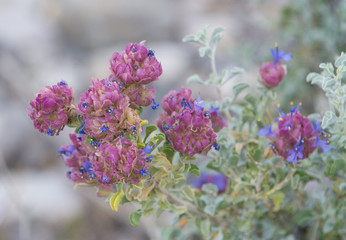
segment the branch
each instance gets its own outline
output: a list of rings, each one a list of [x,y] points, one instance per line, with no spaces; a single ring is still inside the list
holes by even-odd
[[[291,178],[294,173],[295,173],[296,169],[293,169],[279,184],[273,187],[270,191],[265,194],[268,195],[269,195],[282,188]]]

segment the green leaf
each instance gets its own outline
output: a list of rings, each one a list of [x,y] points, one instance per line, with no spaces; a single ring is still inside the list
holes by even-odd
[[[174,156],[175,152],[171,143],[167,141],[165,141],[163,145],[159,148],[160,152],[161,152],[165,154],[168,160],[172,161],[172,160]]]
[[[223,85],[236,76],[240,74],[243,74],[245,72],[244,69],[238,67],[234,67],[229,70],[223,70],[223,72],[221,74],[222,78],[221,85]]]
[[[319,66],[320,68],[325,70],[325,72],[327,72],[329,76],[331,76],[335,77],[334,72],[334,68],[332,64],[330,63],[321,63]]]
[[[232,103],[241,92],[242,91],[246,88],[250,86],[246,83],[239,83],[233,86],[233,96]]]
[[[257,103],[258,99],[256,97],[249,93],[250,94],[248,94],[243,98],[249,103],[250,103],[253,108],[256,109],[257,105]]]
[[[284,193],[280,191],[277,191],[268,196],[273,200],[275,206],[279,206],[285,197],[285,194]]]
[[[230,97],[226,97],[221,103],[220,110],[225,112],[226,110],[227,112],[230,107],[233,101]]]
[[[198,177],[200,177],[200,171],[198,166],[194,164],[190,163],[192,164],[190,164],[189,173],[193,174]]]
[[[218,192],[218,187],[216,185],[209,183],[208,184],[204,184],[202,187],[202,191],[206,193],[213,194],[211,195],[216,195]]]
[[[308,74],[306,79],[307,81],[308,82],[312,82],[310,83],[315,84],[321,87],[324,81],[324,77],[320,74],[313,72]]]
[[[187,84],[196,83],[198,83],[204,85],[205,83],[200,77],[199,75],[195,74],[191,76],[187,79]]]
[[[214,216],[217,208],[223,200],[223,198],[224,197],[220,196],[216,198],[212,195],[202,195],[200,198],[206,205],[203,210],[206,213],[212,216]]]
[[[140,219],[142,215],[142,211],[143,210],[139,209],[138,210],[131,212],[129,216],[130,224],[135,227],[139,225]]]
[[[314,220],[314,216],[312,212],[310,211],[312,210],[302,210],[298,211],[295,217],[296,219],[296,221],[298,225],[302,225],[306,224],[310,221]]]
[[[146,125],[145,133],[145,137],[143,141],[144,142],[146,142],[146,140],[150,135],[150,134],[156,130],[157,130],[157,126],[155,125],[148,125],[147,127]]]
[[[211,36],[211,42],[213,45],[214,50],[217,46],[219,42],[223,35],[222,32],[225,30],[221,27],[218,27],[214,29]]]
[[[277,178],[278,176],[277,182],[281,182],[284,178],[286,176],[286,172],[281,168],[277,168],[276,170]]]
[[[195,200],[195,193],[191,187],[192,186],[186,185],[183,189],[182,194],[183,192],[184,197],[189,201],[194,202]]]
[[[321,127],[324,129],[329,127],[329,126],[334,124],[335,123],[337,118],[334,112],[328,111],[324,114],[322,121]]]
[[[198,39],[199,41],[198,37],[192,34],[190,35],[186,35],[188,36],[183,37],[182,42],[193,42],[198,43]]]
[[[297,189],[299,182],[300,178],[299,175],[295,175],[295,176],[291,178],[291,188],[295,190],[296,189]]]
[[[249,232],[251,230],[252,224],[252,219],[250,218],[245,219],[247,220],[241,221],[237,221],[236,223],[239,231],[244,232]]]
[[[332,219],[328,218],[323,227],[323,233],[327,233],[332,231],[334,229],[335,223]]]
[[[329,90],[330,88],[335,86],[336,84],[336,80],[332,78],[325,78],[325,80],[322,84],[322,89],[325,91]]]
[[[125,194],[124,193],[123,189],[121,187],[121,190],[113,194],[114,195],[110,198],[110,202],[109,202],[112,209],[112,210],[117,212],[118,210],[118,206],[120,205],[121,201]]]
[[[204,239],[207,239],[208,238],[210,234],[211,224],[209,220],[210,219],[203,219],[197,218],[196,220],[196,224],[202,235],[203,235]]]
[[[212,52],[210,48],[208,47],[200,47],[199,49],[199,53],[200,57],[210,56],[211,52]]]
[[[343,51],[341,54],[336,60],[334,65],[338,68],[342,66],[346,66],[346,55]]]

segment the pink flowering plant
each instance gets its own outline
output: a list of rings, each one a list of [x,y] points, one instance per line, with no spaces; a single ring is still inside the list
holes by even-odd
[[[218,71],[215,59],[215,53],[223,32],[223,28],[216,28],[209,35],[207,26],[197,34],[186,36],[182,41],[200,44],[199,55],[210,59],[211,73],[205,81],[197,74],[188,78],[187,83],[196,83],[215,89],[219,96],[218,101],[208,101],[187,87],[169,91],[160,101],[154,97],[154,86],[147,86],[160,80],[163,69],[153,50],[147,48],[144,42],[128,44],[124,51],[111,55],[109,78],[92,80],[89,89],[80,96],[78,104],[74,102],[73,91],[64,80],[53,86],[41,89],[27,110],[35,129],[50,136],[55,136],[67,126],[75,129],[75,133],[70,134],[70,143],[61,147],[58,151],[67,168],[67,178],[80,186],[96,187],[98,197],[104,197],[112,210],[117,211],[120,206],[132,202],[137,203],[138,209],[130,214],[129,219],[133,226],[138,226],[141,216],[152,214],[158,216],[166,210],[176,215],[172,226],[163,228],[161,239],[258,239],[345,239],[346,153],[346,54],[342,53],[334,63],[321,64],[322,73],[312,73],[307,76],[307,81],[317,85],[325,92],[332,107],[324,114],[305,115],[303,102],[293,102],[283,107],[277,102],[275,89],[290,71],[291,54],[280,50],[277,44],[270,51],[273,59],[259,67],[257,87],[245,82],[234,83],[232,92],[223,97],[221,87],[246,71],[237,67]],[[152,111],[160,111],[159,119],[150,125],[147,120],[141,118],[143,107],[147,107]]]

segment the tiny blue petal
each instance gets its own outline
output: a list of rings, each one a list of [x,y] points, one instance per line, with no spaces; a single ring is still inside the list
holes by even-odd
[[[259,133],[258,131],[257,136],[274,136],[274,132],[273,134],[271,127],[273,126],[270,125],[268,126],[264,126],[264,128],[259,128]]]

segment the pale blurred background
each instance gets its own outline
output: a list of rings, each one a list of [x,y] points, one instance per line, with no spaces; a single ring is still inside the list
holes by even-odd
[[[35,131],[26,112],[29,102],[41,87],[54,84],[63,79],[74,88],[76,103],[81,93],[87,89],[92,78],[103,78],[109,75],[109,59],[113,52],[123,50],[128,42],[147,40],[147,47],[152,48],[163,67],[163,73],[159,81],[153,83],[156,89],[156,98],[160,101],[163,95],[170,89],[178,90],[182,86],[186,86],[185,79],[197,71],[203,77],[208,76],[210,70],[208,59],[199,59],[197,46],[191,43],[182,43],[181,39],[187,34],[195,33],[208,23],[212,27],[225,27],[224,37],[217,52],[217,63],[222,67],[242,66],[247,72],[233,81],[247,81],[255,86],[258,77],[257,72],[263,61],[272,61],[269,50],[277,41],[284,51],[292,51],[294,63],[288,64],[289,73],[286,82],[280,87],[282,93],[278,101],[288,101],[293,98],[306,99],[305,111],[309,113],[327,108],[323,94],[315,88],[314,102],[309,95],[297,91],[297,83],[300,89],[311,89],[304,79],[309,71],[316,70],[320,61],[332,61],[341,50],[346,50],[345,35],[346,8],[345,1],[305,0],[300,1],[278,0],[117,0],[110,1],[100,0],[0,0],[0,240],[19,239],[51,240],[64,239],[75,240],[79,239],[88,240],[160,239],[159,227],[170,225],[169,215],[165,215],[158,221],[153,218],[142,218],[140,226],[134,229],[129,223],[127,215],[137,207],[127,203],[118,213],[112,212],[105,200],[96,197],[94,189],[73,189],[73,184],[64,176],[67,170],[62,160],[57,157],[57,149],[64,144],[69,144],[68,134],[72,131],[66,128],[58,137],[51,137]],[[192,84],[195,97],[199,91],[204,99],[216,99],[216,91]],[[153,122],[160,112],[146,109],[143,117]],[[225,96],[229,95],[234,82],[228,84],[223,90]]]

